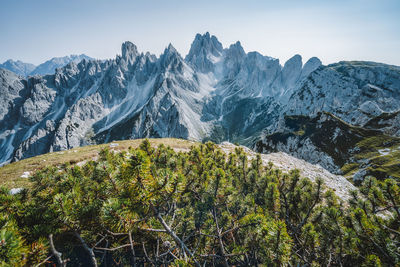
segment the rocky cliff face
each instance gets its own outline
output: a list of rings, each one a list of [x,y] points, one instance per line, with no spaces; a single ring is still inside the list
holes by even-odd
[[[382,178],[389,176],[400,177],[399,169],[400,161],[395,160],[398,154],[399,121],[400,95],[400,67],[371,62],[340,62],[327,66],[321,66],[304,78],[291,95],[279,118],[272,125],[265,129],[259,140],[255,142],[254,147],[261,151],[284,151],[313,163],[317,163],[329,170],[336,173],[353,174],[362,172],[361,177],[371,174]]]
[[[50,151],[62,150],[93,143],[107,142],[118,139],[149,137],[177,137],[195,140],[231,141],[249,145],[256,143],[265,150],[269,135],[282,131],[286,125],[284,114],[316,117],[321,111],[326,111],[349,123],[394,135],[398,134],[398,115],[393,115],[400,107],[400,72],[398,67],[368,62],[343,62],[323,67],[319,59],[311,58],[303,65],[301,56],[295,55],[282,66],[278,60],[255,52],[246,53],[238,41],[225,49],[215,36],[197,34],[187,56],[183,58],[172,45],[168,46],[160,57],[140,52],[134,44],[126,42],[122,45],[121,55],[112,60],[102,61],[84,59],[78,63],[72,62],[56,70],[54,75],[36,76],[25,79],[5,70],[0,70],[0,163],[17,160]],[[288,145],[281,145],[281,149],[302,158],[312,161],[311,156],[321,150],[318,143],[298,139],[289,142],[294,149],[286,149]],[[332,159],[320,164],[332,170],[339,166],[332,155],[327,155]],[[294,152],[303,142],[303,151]],[[277,146],[269,146],[271,150],[277,150]]]
[[[314,115],[319,112],[326,111],[336,115],[347,122],[356,125],[362,126],[370,120],[384,113],[391,113],[399,110],[400,106],[400,67],[371,62],[340,62],[327,66],[323,66],[310,74],[293,94],[290,98],[291,105],[286,107],[286,113],[293,115]]]

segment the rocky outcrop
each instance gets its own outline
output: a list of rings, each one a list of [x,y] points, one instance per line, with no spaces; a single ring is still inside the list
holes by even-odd
[[[352,124],[362,126],[375,117],[385,112],[390,113],[400,110],[400,67],[371,62],[340,62],[327,66],[322,66],[308,76],[297,90],[292,95],[289,100],[290,104],[286,108],[286,114],[293,115],[315,115],[316,113],[324,111],[329,112]]]
[[[400,138],[388,135],[380,129],[369,129],[348,124],[330,113],[319,113],[314,117],[304,116],[300,115],[292,116],[285,116],[280,125],[273,133],[262,135],[259,140],[255,142],[254,150],[263,153],[282,151],[298,158],[303,159],[310,163],[319,165],[333,173],[354,176],[354,181],[360,181],[366,176],[371,175],[383,179],[392,176],[400,179],[400,173],[396,171],[400,165],[398,158],[400,151]]]

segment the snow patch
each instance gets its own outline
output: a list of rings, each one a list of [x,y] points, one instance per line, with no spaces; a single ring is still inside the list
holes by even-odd
[[[19,193],[24,189],[22,188],[14,188],[10,189],[9,193],[10,195],[14,195]]]
[[[19,177],[24,178],[28,178],[30,176],[30,172],[28,171],[26,171]]]
[[[392,149],[386,148],[384,149],[379,149],[378,151],[382,156],[386,156],[386,155],[390,154],[391,150]]]

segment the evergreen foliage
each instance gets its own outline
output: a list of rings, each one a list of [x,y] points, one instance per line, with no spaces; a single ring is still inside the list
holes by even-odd
[[[0,266],[19,266],[41,264],[67,266],[259,266],[392,266],[400,263],[400,192],[398,184],[392,180],[379,181],[373,178],[367,179],[349,203],[343,203],[332,191],[325,188],[321,180],[313,184],[309,179],[301,177],[298,171],[283,173],[270,165],[264,166],[259,156],[250,159],[240,147],[227,156],[211,142],[192,147],[189,152],[176,152],[163,144],[154,149],[146,139],[138,149],[131,149],[127,152],[116,153],[106,149],[101,151],[98,160],[88,162],[81,167],[65,164],[59,168],[50,167],[38,172],[32,178],[33,188],[12,196],[4,188],[0,194]]]

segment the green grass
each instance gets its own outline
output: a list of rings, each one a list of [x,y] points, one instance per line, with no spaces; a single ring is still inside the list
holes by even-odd
[[[400,139],[398,138],[392,137],[385,135],[376,135],[374,136],[368,137],[357,143],[357,147],[359,147],[361,151],[370,152],[374,152],[379,153],[377,150],[384,148],[389,148],[395,146],[400,146]]]
[[[4,186],[8,188],[29,187],[30,183],[29,179],[20,177],[24,172],[28,171],[31,173],[44,168],[47,166],[58,166],[65,163],[73,164],[87,160],[90,160],[96,157],[101,149],[108,148],[118,151],[124,151],[130,147],[137,148],[144,139],[136,139],[132,140],[116,141],[111,143],[117,143],[118,147],[110,148],[110,144],[105,144],[88,146],[76,148],[70,150],[50,153],[41,155],[16,162],[6,165],[0,168],[0,186]],[[170,138],[162,138],[158,139],[149,139],[153,146],[157,146],[161,144],[168,145],[177,150],[185,150],[190,148],[195,142],[180,139]]]
[[[372,173],[381,178],[386,178],[389,176],[397,178],[400,178],[400,149],[397,147],[393,147],[391,152],[387,155],[381,155],[370,158],[370,166],[368,170]]]
[[[359,164],[357,163],[349,163],[344,165],[343,165],[341,169],[342,173],[346,174],[346,176],[354,175],[358,170],[359,168]]]
[[[300,130],[293,133],[298,136],[303,136],[305,134],[305,130],[301,129],[303,130]]]
[[[384,179],[390,177],[396,178],[400,178],[400,138],[392,137],[384,135],[377,135],[375,136],[371,136],[364,139],[356,144],[360,151],[354,155],[354,159],[358,161],[363,160],[368,160],[368,174],[380,179]],[[343,172],[347,177],[357,172],[358,168],[364,166],[356,166],[353,164],[347,164],[342,167]],[[378,151],[382,149],[386,149],[388,153],[386,156]]]

